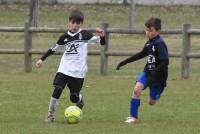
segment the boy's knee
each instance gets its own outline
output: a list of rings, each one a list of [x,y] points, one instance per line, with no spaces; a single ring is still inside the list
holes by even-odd
[[[136,98],[140,97],[142,91],[144,87],[142,84],[138,83],[137,82],[134,88],[134,90],[132,96],[132,97],[136,97]]]
[[[57,99],[59,99],[60,96],[63,90],[64,89],[60,86],[54,85],[54,90],[52,96],[53,97]]]
[[[140,97],[141,93],[141,91],[139,90],[135,90],[134,88],[133,95],[131,96],[136,97]]]

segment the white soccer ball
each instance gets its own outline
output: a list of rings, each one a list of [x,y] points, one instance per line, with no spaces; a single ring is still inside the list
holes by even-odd
[[[66,108],[64,112],[65,119],[66,119],[69,124],[75,124],[79,123],[82,118],[82,111],[79,107],[75,106],[70,106]]]

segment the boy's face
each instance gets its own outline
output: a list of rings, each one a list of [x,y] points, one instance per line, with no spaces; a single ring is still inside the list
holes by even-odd
[[[71,20],[70,20],[68,25],[69,31],[74,32],[78,32],[80,28],[81,28],[83,23],[82,22],[78,22]]]
[[[158,34],[159,36],[160,30],[157,30],[153,27],[149,27],[151,28],[146,27],[145,30],[146,34],[149,39],[151,39],[157,36]]]

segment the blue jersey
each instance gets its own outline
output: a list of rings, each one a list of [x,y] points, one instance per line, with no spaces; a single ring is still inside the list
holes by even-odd
[[[150,84],[153,85],[161,85],[166,86],[166,82],[168,74],[168,65],[169,61],[168,56],[168,50],[166,45],[163,39],[162,39],[159,35],[154,38],[146,42],[144,49],[146,49],[147,58],[147,62],[145,67],[144,70],[149,75],[150,79]]]
[[[147,54],[148,58],[147,59],[147,63],[145,67],[145,72],[150,72],[155,69],[158,63],[163,60],[168,60],[168,50],[166,45],[162,38],[159,35],[155,37],[156,38],[150,39],[150,40],[146,42],[145,47]]]
[[[147,57],[147,62],[145,66],[144,70],[147,75],[149,81],[148,82],[149,85],[152,86],[166,86],[166,82],[168,75],[168,66],[169,62],[168,55],[168,50],[166,45],[163,39],[162,39],[159,35],[152,39],[150,39],[146,42],[144,47],[141,52],[138,53],[124,60],[123,63],[124,65],[128,63],[133,62],[142,58]]]

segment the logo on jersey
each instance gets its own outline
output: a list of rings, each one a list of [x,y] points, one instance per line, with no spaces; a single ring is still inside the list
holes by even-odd
[[[149,70],[153,70],[156,66],[155,65],[156,61],[155,60],[155,56],[151,55],[148,55],[147,61],[148,65],[149,66],[147,66]]]
[[[78,54],[77,47],[78,49],[79,45],[78,43],[70,43],[66,45],[66,54]]]
[[[152,55],[148,55],[148,60],[147,58],[149,64],[150,63],[155,63],[156,61],[155,62],[155,57]]]
[[[155,49],[153,44],[152,51],[155,52]]]
[[[65,37],[64,42],[67,42],[69,40],[66,38]]]

